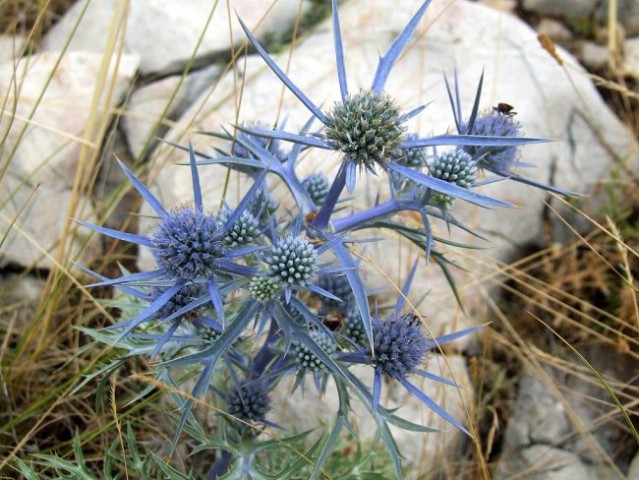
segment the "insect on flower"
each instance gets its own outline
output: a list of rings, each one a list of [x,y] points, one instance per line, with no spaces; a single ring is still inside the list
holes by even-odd
[[[506,116],[511,117],[517,114],[514,110],[515,107],[507,103],[501,102],[499,103],[498,103],[496,107],[493,107],[493,110],[498,113]]]

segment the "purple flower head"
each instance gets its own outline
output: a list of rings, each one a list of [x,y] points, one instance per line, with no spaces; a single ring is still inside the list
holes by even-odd
[[[363,327],[361,317],[357,308],[351,307],[347,311],[341,334],[352,343],[351,346],[360,347],[366,347],[366,334]]]
[[[305,286],[317,268],[317,254],[313,246],[304,237],[289,235],[281,238],[273,245],[272,249],[271,256],[268,260],[269,266],[269,275],[277,279],[284,284],[292,286]]]
[[[466,152],[459,148],[444,153],[436,157],[434,161],[428,166],[429,172],[433,177],[440,179],[464,188],[470,188],[475,182],[477,171],[477,162]],[[436,191],[430,198],[432,204],[446,208],[451,206],[455,199],[448,195]]]
[[[181,289],[168,300],[157,313],[158,319],[163,319],[169,317],[195,300],[201,298],[206,292],[206,286],[202,284],[187,283],[181,287]],[[168,287],[153,287],[151,291],[151,300],[157,299],[168,290]],[[195,317],[199,316],[197,310],[191,310],[186,314],[177,318]]]
[[[418,318],[412,314],[407,314],[397,317],[393,317],[379,324],[374,337],[374,365],[377,373],[388,376],[397,380],[403,380],[408,376],[416,372],[423,364],[426,359],[430,346]]]
[[[336,309],[345,311],[348,305],[352,300],[352,289],[346,276],[342,274],[323,274],[319,276],[318,282],[318,286],[341,300],[341,302],[327,297],[323,297],[322,300],[323,305],[330,309]]]
[[[210,276],[215,270],[215,260],[225,257],[227,251],[224,241],[224,234],[215,216],[206,214],[200,210],[191,208],[183,208],[169,212],[151,236],[153,244],[153,255],[159,267],[170,277],[187,281],[202,277]]]
[[[427,160],[426,149],[424,148],[414,147],[416,148],[407,148],[401,149],[400,155],[397,159],[397,163],[400,165],[412,168],[418,169],[425,166]],[[419,134],[411,133],[406,135],[402,141],[415,141],[419,139]]]
[[[233,224],[229,227],[225,233],[223,241],[226,246],[234,248],[243,247],[252,244],[259,234],[259,225],[257,220],[250,211],[245,210]],[[219,215],[219,220],[220,228],[224,228],[224,226],[228,221],[233,212],[226,207]]]
[[[299,369],[303,372],[321,373],[328,371],[327,367],[322,360],[315,355],[307,346],[302,343],[294,343],[294,353]],[[337,349],[337,345],[333,338],[326,332],[317,329],[309,331],[309,336],[323,351],[329,355],[335,353]]]
[[[374,171],[376,165],[384,167],[391,159],[401,156],[400,144],[403,140],[404,130],[401,108],[389,95],[383,92],[377,93],[370,90],[360,90],[357,94],[347,96],[343,101],[335,103],[331,111],[327,114],[324,132],[325,137],[335,150],[341,151],[345,156],[346,162],[350,163],[362,170]]]
[[[329,193],[330,185],[328,178],[321,171],[316,173],[312,174],[303,181],[302,184],[313,202],[316,206],[320,206],[324,201]]]
[[[516,138],[523,137],[521,125],[512,115],[506,115],[494,110],[492,110],[481,115],[477,116],[470,134],[478,136],[507,137]],[[490,147],[466,146],[461,147],[474,158],[478,162],[479,166],[485,168],[499,172],[509,172],[516,164],[518,160],[519,149],[518,146],[494,146]],[[467,129],[467,124],[463,124],[461,128]]]
[[[248,289],[253,298],[260,302],[266,302],[274,299],[278,297],[282,290],[282,286],[279,281],[270,277],[263,276],[265,277],[256,276],[251,279]]]
[[[226,396],[227,408],[227,413],[232,416],[244,422],[263,422],[270,408],[270,404],[269,391],[265,382],[255,381],[255,382],[233,385]]]

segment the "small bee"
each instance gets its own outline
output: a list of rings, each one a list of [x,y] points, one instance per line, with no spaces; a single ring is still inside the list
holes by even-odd
[[[511,117],[515,115],[516,115],[517,112],[513,111],[515,107],[506,103],[504,103],[500,102],[496,107],[492,107],[494,111],[499,113],[499,114]]]

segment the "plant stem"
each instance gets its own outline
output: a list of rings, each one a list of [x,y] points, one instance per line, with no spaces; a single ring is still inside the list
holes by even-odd
[[[345,186],[346,180],[346,162],[343,161],[331,186],[326,199],[323,203],[318,214],[315,218],[312,223],[314,227],[320,230],[325,230],[328,225],[330,218],[334,211],[337,202]]]
[[[356,229],[358,227],[378,218],[400,211],[403,208],[400,202],[394,199],[392,199],[383,203],[364,211],[353,214],[349,216],[334,220],[333,224],[335,233]]]

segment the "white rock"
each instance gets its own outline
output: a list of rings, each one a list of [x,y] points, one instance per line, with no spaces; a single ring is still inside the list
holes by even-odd
[[[512,0],[479,0],[479,2],[485,5],[503,12],[508,13],[514,13],[515,9],[517,5],[516,1]]]
[[[421,472],[433,471],[433,459],[442,460],[451,450],[451,446],[463,434],[427,408],[415,397],[410,394],[399,384],[394,384],[390,393],[384,384],[382,395],[382,403],[387,407],[400,407],[396,414],[400,417],[419,424],[442,430],[434,433],[421,433],[409,432],[392,427],[390,428],[404,458],[403,465],[411,470],[415,478]],[[272,409],[267,419],[286,428],[291,428],[298,432],[314,429],[322,422],[326,425],[332,425],[338,408],[338,399],[336,390],[332,381],[328,381],[327,392],[323,395],[318,394],[312,382],[312,376],[307,375],[303,392],[298,390],[291,396],[293,377],[281,382],[273,393],[271,400]],[[421,378],[414,377],[409,380],[415,384],[427,395],[459,421],[466,424],[466,410],[473,402],[472,388],[463,357],[456,355],[450,355],[445,358],[438,354],[432,354],[427,371],[455,381],[460,389]],[[376,424],[366,408],[359,400],[355,399],[352,404],[354,412],[349,418],[363,440],[374,439],[376,432]],[[372,386],[373,368],[360,367],[352,370],[367,386]]]
[[[566,42],[572,40],[573,36],[569,29],[561,22],[550,18],[542,18],[536,28],[539,33],[544,33],[556,42]]]
[[[571,79],[538,44],[536,33],[520,21],[480,5],[462,1],[452,4],[435,0],[418,28],[416,37],[390,76],[387,89],[407,110],[428,103],[428,107],[410,125],[423,134],[440,134],[452,129],[453,122],[442,73],[452,76],[454,69],[458,69],[463,103],[469,113],[481,71],[486,70],[481,107],[487,109],[501,101],[515,105],[527,135],[560,140],[523,149],[522,161],[536,165],[521,173],[538,181],[554,183],[569,190],[588,193],[599,191],[614,163],[590,127],[600,132],[612,149],[622,157],[636,158],[636,145],[631,136],[607,107],[585,75],[571,73]],[[483,321],[487,303],[485,299],[501,274],[499,262],[507,261],[521,245],[542,242],[542,213],[547,195],[530,187],[510,182],[502,182],[481,188],[481,192],[513,203],[520,208],[495,211],[457,202],[452,213],[495,243],[482,244],[455,230],[454,240],[491,247],[489,251],[459,251],[450,256],[471,272],[455,271],[468,316],[461,314],[446,281],[434,264],[419,268],[412,300],[428,292],[428,297],[419,308],[435,334]],[[281,82],[265,67],[262,60],[251,56],[246,63],[220,80],[203,105],[199,102],[179,120],[179,125],[168,135],[171,140],[184,144],[190,139],[199,150],[212,152],[210,138],[190,134],[196,130],[217,130],[231,123],[260,120],[268,125],[286,117],[288,130],[299,128],[310,115],[304,106],[286,90],[280,107]],[[350,91],[369,86],[377,64],[378,53],[383,52],[422,2],[412,1],[398,9],[395,1],[379,1],[372,8],[368,2],[354,0],[340,7]],[[287,52],[278,58],[278,63],[289,72],[290,78],[318,105],[328,108],[339,96],[330,25],[327,21],[295,49],[289,67]],[[393,240],[364,247],[374,266],[370,269],[371,285],[400,285],[417,254],[407,241],[401,242],[391,236]],[[185,154],[166,147],[159,152],[155,168],[158,194],[168,206],[192,201],[189,169],[184,167],[162,168],[167,163],[185,162]],[[225,169],[203,166],[200,170],[209,208],[216,209],[225,179]],[[301,176],[328,167],[335,172],[338,156],[310,151],[300,164]],[[374,199],[384,181],[383,174],[378,178],[371,176],[359,180],[354,203],[360,208]],[[228,199],[233,205],[248,186],[232,174]],[[579,72],[581,68],[569,53],[559,50],[565,61]],[[141,265],[152,269],[152,261],[148,252],[142,254]],[[447,236],[446,228],[436,225],[436,233]],[[238,90],[238,76],[245,78],[242,90]],[[590,203],[589,209],[596,211],[596,203]],[[416,221],[407,214],[405,221]],[[147,221],[144,232],[152,227]],[[241,94],[241,111],[237,111]]]
[[[581,51],[581,59],[584,64],[591,69],[600,70],[606,67],[608,62],[609,56],[608,48],[590,41],[583,41]]]
[[[594,12],[597,5],[597,0],[562,0],[560,3],[555,0],[523,0],[523,6],[526,10],[530,10],[542,16],[557,16],[572,19],[587,18]]]
[[[179,76],[172,76],[149,84],[135,91],[131,96],[127,105],[127,113],[123,116],[122,125],[133,157],[137,158],[141,156],[147,143],[153,145],[156,140],[152,137],[159,136],[174,123],[169,119],[174,118],[176,114],[181,113],[196,100],[204,89],[213,84],[221,69],[217,65],[193,73],[183,78]]]
[[[246,40],[235,14],[235,9],[246,24],[253,29],[257,29],[259,36],[281,33],[293,27],[298,14],[303,15],[311,5],[307,0],[303,1],[300,11],[300,0],[279,0],[275,3],[261,0],[233,0],[228,11],[227,2],[213,2],[206,0],[192,0],[180,2],[169,0],[134,0],[128,3],[129,9],[126,13],[121,10],[121,3],[111,0],[93,0],[87,4],[77,3],[45,36],[42,43],[42,49],[57,51],[61,50],[79,19],[80,25],[69,46],[70,51],[87,51],[99,53],[105,51],[110,34],[116,23],[126,22],[123,48],[125,53],[133,53],[141,56],[140,70],[144,74],[182,68],[191,57],[197,47],[196,58],[227,50],[234,45],[240,45]],[[206,28],[206,32],[198,46],[202,32]],[[210,15],[210,25],[206,26]]]
[[[44,254],[53,254],[63,235],[63,229],[70,214],[77,218],[88,218],[93,214],[88,197],[72,193],[76,172],[90,156],[100,140],[95,138],[95,130],[120,100],[128,87],[137,67],[137,57],[121,56],[117,72],[112,64],[104,85],[98,83],[103,62],[101,55],[76,53],[65,55],[56,68],[59,54],[45,52],[21,60],[16,69],[12,63],[0,65],[0,91],[11,92],[7,105],[17,104],[15,111],[0,118],[0,134],[6,139],[0,158],[1,163],[9,162],[8,170],[0,181],[3,207],[0,216],[4,233],[14,218],[18,219],[3,247],[3,262],[12,261],[29,266],[50,267],[53,261]],[[84,228],[79,234],[70,258],[75,258],[79,253],[89,232]],[[97,244],[94,240],[83,253],[83,259],[96,252]],[[14,81],[20,86],[17,99],[12,98]],[[71,210],[74,194],[78,202],[77,208]]]
[[[9,62],[14,61],[21,56],[22,50],[25,44],[26,38],[22,35],[0,35],[0,65]]]
[[[624,43],[624,56],[626,71],[631,75],[639,79],[639,37],[637,38],[627,39]]]
[[[637,454],[632,461],[630,465],[629,469],[627,473],[627,480],[639,480],[639,454]]]
[[[606,465],[593,465],[585,463],[576,454],[546,445],[533,445],[522,450],[499,465],[495,474],[495,480],[504,480],[525,471],[529,477],[538,480],[597,480],[601,479],[622,480],[624,477]]]

